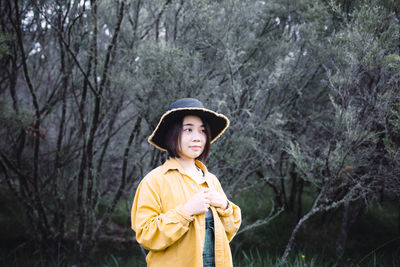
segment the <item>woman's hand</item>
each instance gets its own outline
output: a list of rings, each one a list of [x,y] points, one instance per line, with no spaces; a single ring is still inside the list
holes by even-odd
[[[206,189],[196,194],[184,204],[183,209],[189,216],[205,213],[208,209],[210,207],[210,203],[211,203],[210,199],[208,196],[210,189]]]
[[[220,208],[224,210],[228,207],[228,202],[227,198],[223,195],[212,189],[209,189],[206,197],[209,199],[211,205],[215,207]]]

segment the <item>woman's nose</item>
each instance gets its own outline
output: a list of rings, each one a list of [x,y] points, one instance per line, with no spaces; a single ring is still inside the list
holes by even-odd
[[[196,131],[193,132],[192,140],[195,141],[200,141],[201,133],[200,133]]]

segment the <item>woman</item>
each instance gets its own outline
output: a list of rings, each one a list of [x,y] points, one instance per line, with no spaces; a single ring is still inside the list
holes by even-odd
[[[210,152],[210,144],[216,140],[226,129],[229,125],[229,120],[223,115],[205,108],[201,102],[192,98],[183,98],[173,103],[161,118],[156,128],[148,140],[153,145],[159,149],[169,153],[169,159],[162,165],[156,168],[146,175],[139,185],[133,203],[131,216],[132,228],[136,233],[137,242],[149,251],[146,260],[148,266],[166,267],[171,266],[178,267],[233,266],[229,243],[239,228],[241,221],[240,208],[227,199],[217,178],[207,170],[204,164]]]

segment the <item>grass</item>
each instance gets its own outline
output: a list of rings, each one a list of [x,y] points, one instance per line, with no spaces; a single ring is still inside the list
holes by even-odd
[[[371,203],[358,220],[351,228],[346,245],[345,254],[340,257],[336,256],[334,249],[341,222],[342,213],[341,209],[328,213],[321,213],[314,216],[302,227],[297,236],[291,253],[285,266],[365,266],[369,267],[382,266],[400,266],[400,236],[397,230],[398,207],[396,203],[387,201],[382,203]],[[231,244],[235,267],[262,266],[279,266],[280,260],[291,231],[297,219],[293,214],[283,213],[268,224],[236,236]],[[26,230],[26,223],[23,219],[23,214],[11,196],[1,194],[0,199],[0,223],[1,233],[0,266],[26,266],[43,267],[72,266],[72,255],[62,254],[54,256],[52,260],[42,257],[36,249],[27,243],[23,237]],[[105,242],[105,244],[98,244],[89,262],[86,266],[90,267],[123,266],[137,267],[146,266],[144,259],[139,250],[132,243],[124,244]],[[238,195],[234,201],[242,207],[244,223],[251,223],[266,216],[271,208],[270,193],[266,188],[255,188]],[[133,236],[133,232],[129,229],[130,219],[130,201],[125,199],[119,203],[111,220],[127,230],[121,236]],[[312,199],[305,194],[303,201],[303,213],[312,203]]]
[[[334,258],[327,255],[318,254],[318,255],[302,251],[293,251],[289,256],[285,266],[288,267],[318,267],[320,266],[339,267],[343,266],[388,267],[400,266],[400,262],[399,251],[392,253],[386,253],[382,251],[363,256],[355,256],[351,258]],[[93,255],[89,262],[84,266],[91,267],[147,267],[144,258],[136,249],[120,251],[116,248],[107,250],[103,250]],[[73,266],[72,258],[64,256],[55,257],[51,260],[43,258],[37,253],[24,249],[22,249],[6,257],[1,253],[0,266],[19,267],[54,267]],[[258,249],[240,251],[234,258],[233,262],[235,267],[278,267],[280,264],[281,254],[279,254]]]
[[[74,266],[74,255],[68,252],[63,254],[55,255],[50,259],[42,256],[38,251],[26,246],[10,253],[0,252],[0,266],[15,267],[55,267]],[[116,253],[116,248],[107,250],[103,248],[103,251],[98,251],[92,255],[88,262],[83,266],[92,267],[117,267],[121,266],[138,267],[147,267],[143,256],[133,248],[130,254],[125,250]]]
[[[145,261],[144,258],[138,257],[131,257],[125,258],[117,257],[113,255],[110,255],[105,258],[103,263],[99,263],[87,266],[90,267],[99,267],[97,266],[106,267],[145,267],[147,266]]]
[[[345,253],[340,258],[335,254],[336,243],[342,222],[343,208],[328,212],[322,212],[313,216],[303,225],[298,233],[293,247],[293,251],[305,251],[307,266],[400,266],[400,240],[400,234],[398,230],[398,218],[399,214],[398,203],[388,199],[384,201],[372,201],[368,207],[361,214],[355,224],[351,226],[346,244]],[[240,266],[275,266],[280,258],[289,239],[290,234],[297,221],[295,214],[283,213],[267,225],[253,229],[234,238],[232,246],[235,257]],[[237,202],[242,208],[244,223],[250,223],[264,216],[270,208],[268,198],[271,194],[265,189],[256,188],[250,192],[244,192],[238,197]],[[304,193],[303,198],[303,215],[312,204],[313,198]],[[293,255],[297,252],[292,252],[290,266],[303,266],[299,258]],[[268,251],[273,254],[259,256],[256,252],[257,248],[261,251]],[[246,247],[245,254],[241,251]]]
[[[351,259],[344,259],[330,258],[323,255],[308,255],[302,252],[294,252],[289,257],[284,267],[318,267],[322,266],[337,267],[347,266],[384,267],[391,267],[400,266],[400,258],[395,254],[391,255],[383,254],[373,254],[360,263]],[[242,251],[241,254],[236,257],[233,262],[235,267],[279,267],[280,265],[281,255],[276,255],[268,252],[264,253],[257,249],[247,251]],[[102,263],[97,263],[87,267],[145,267],[146,265],[143,258],[133,256],[125,258],[117,257],[113,255],[106,256]]]

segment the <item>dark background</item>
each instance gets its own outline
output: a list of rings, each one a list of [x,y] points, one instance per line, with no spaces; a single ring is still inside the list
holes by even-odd
[[[207,163],[208,168],[218,176],[228,196],[242,208],[243,221],[240,231],[230,245],[238,266],[285,264],[302,265],[398,265],[400,241],[400,64],[400,6],[398,0],[261,0],[156,0],[46,1],[2,0],[0,4],[0,201],[1,261],[7,266],[28,262],[34,266],[94,265],[119,266],[127,258],[135,256],[144,262],[130,226],[130,207],[138,182],[150,170],[164,161],[167,156],[147,144],[147,138],[170,103],[180,97],[197,97],[208,107],[229,117],[232,125],[212,147],[212,153]]]

